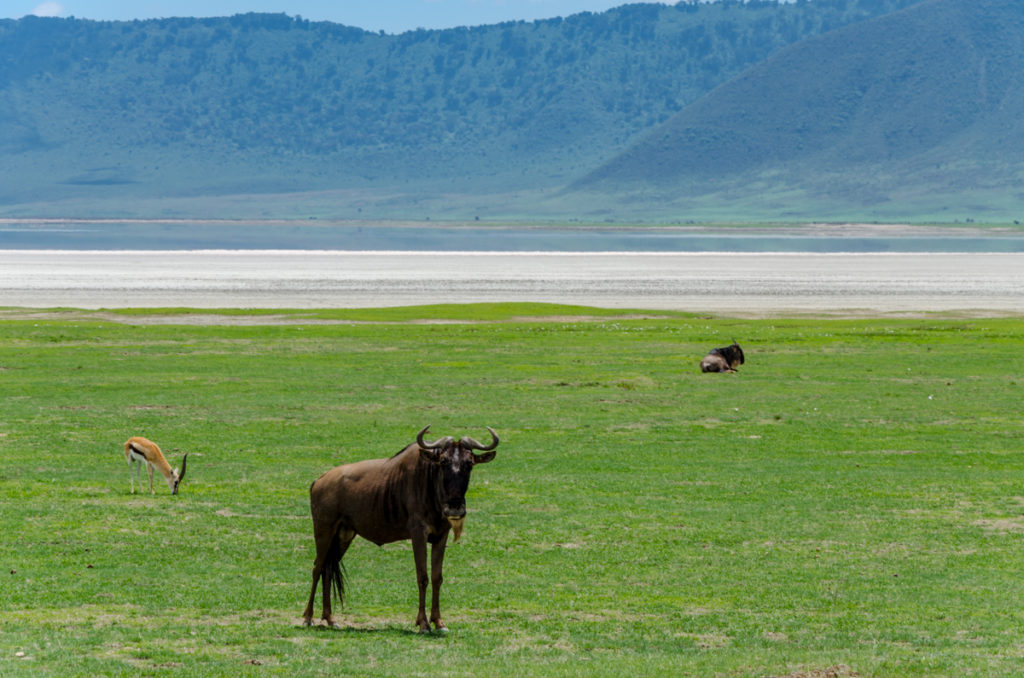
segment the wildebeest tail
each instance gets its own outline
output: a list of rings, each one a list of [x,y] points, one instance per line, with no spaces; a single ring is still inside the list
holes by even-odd
[[[343,551],[340,538],[335,536],[325,557],[322,576],[326,582],[330,580],[334,594],[337,599],[339,606],[343,607],[344,603],[344,591],[345,569],[342,561]]]

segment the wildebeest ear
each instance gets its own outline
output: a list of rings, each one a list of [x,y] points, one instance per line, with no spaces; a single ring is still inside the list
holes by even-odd
[[[473,454],[474,464],[480,464],[489,462],[494,459],[496,455],[496,451],[492,451],[481,454]]]
[[[440,450],[424,448],[420,447],[420,454],[422,459],[435,464],[440,463],[441,454]]]

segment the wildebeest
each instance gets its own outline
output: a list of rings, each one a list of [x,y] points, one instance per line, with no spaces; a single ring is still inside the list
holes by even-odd
[[[701,361],[700,366],[702,372],[736,372],[738,365],[744,364],[745,361],[744,354],[740,346],[735,341],[729,346],[712,349]]]
[[[429,426],[417,433],[416,441],[390,458],[365,460],[336,467],[322,475],[309,488],[316,549],[310,597],[304,612],[305,625],[311,625],[318,581],[322,580],[322,619],[336,627],[331,608],[331,585],[335,587],[339,603],[344,601],[343,557],[353,539],[358,535],[378,545],[407,539],[412,541],[419,593],[419,608],[415,623],[422,632],[429,632],[431,622],[438,631],[447,630],[439,612],[439,595],[442,582],[442,566],[449,533],[453,528],[456,542],[461,534],[466,514],[465,497],[473,466],[493,460],[499,441],[498,435],[488,426],[493,441],[486,446],[467,436],[457,440],[449,435],[429,443],[422,440]],[[425,611],[428,542],[431,546],[432,607],[429,623]]]

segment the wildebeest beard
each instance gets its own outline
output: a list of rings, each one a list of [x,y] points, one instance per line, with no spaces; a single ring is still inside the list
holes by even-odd
[[[452,528],[453,538],[455,542],[458,542],[463,531],[465,520],[465,516],[457,518],[451,517],[447,518],[449,523]]]

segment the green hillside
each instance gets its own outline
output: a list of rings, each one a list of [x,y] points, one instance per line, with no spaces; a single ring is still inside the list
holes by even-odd
[[[616,200],[644,198],[678,207],[730,202],[746,210],[771,214],[788,209],[795,218],[834,215],[998,219],[1024,215],[1024,195],[1020,191],[1024,166],[1024,4],[1010,0],[930,0],[905,10],[809,39],[781,51],[693,104],[576,185],[582,192],[615,193]]]
[[[593,170],[716,88],[790,44],[911,4],[911,0],[826,0],[790,3],[727,1],[709,4],[628,5],[600,14],[585,13],[562,19],[388,35],[280,15],[247,14],[227,18],[108,22],[30,17],[0,22],[0,214],[80,216],[366,216],[573,215],[582,208],[572,197],[552,198],[555,191]]]

